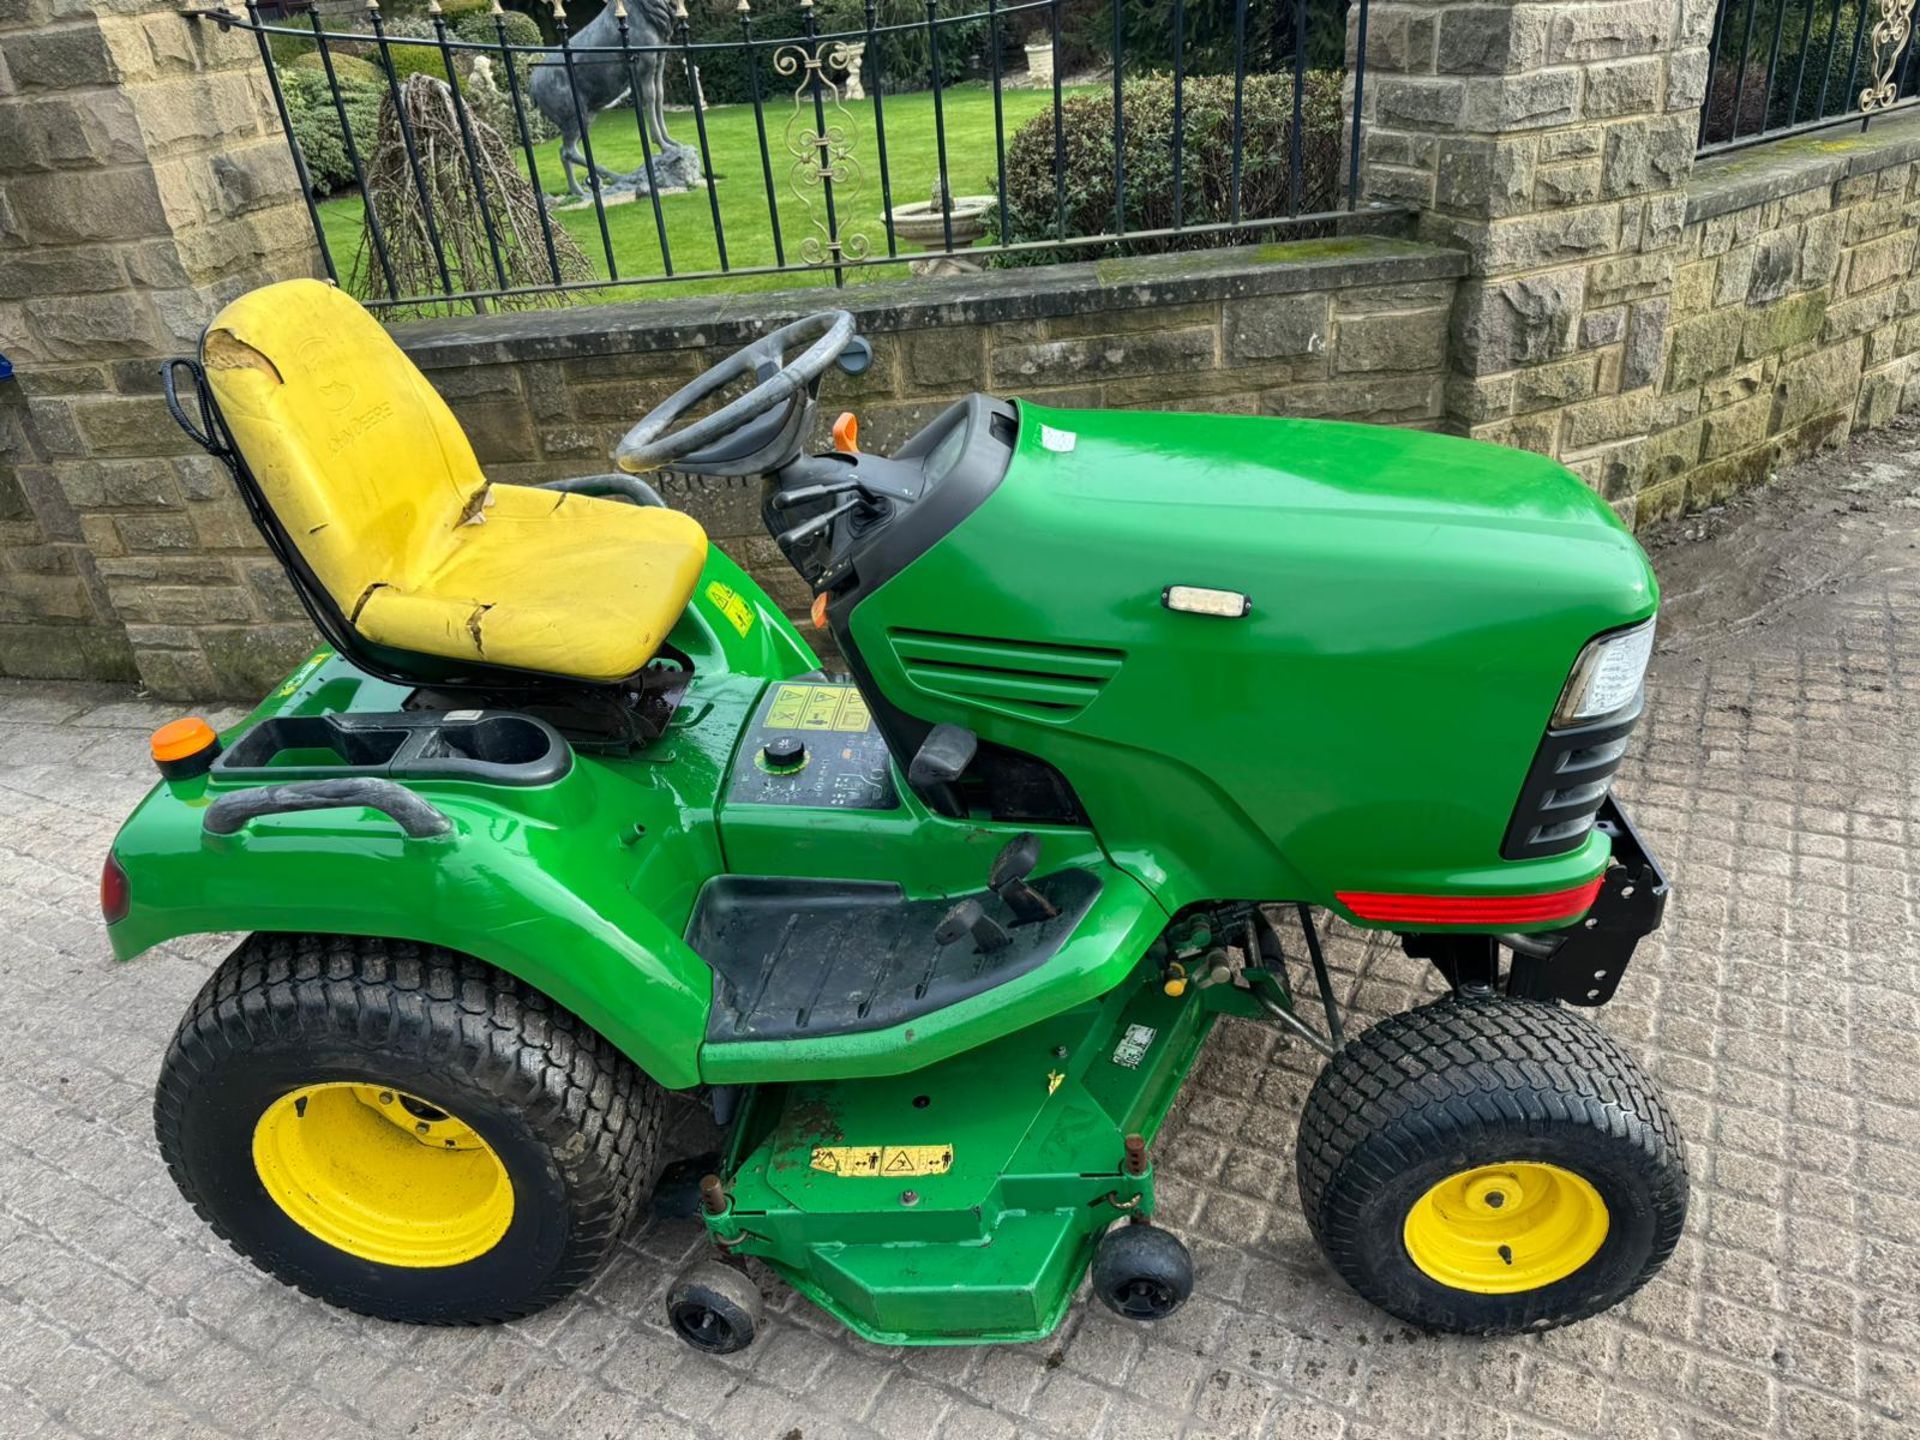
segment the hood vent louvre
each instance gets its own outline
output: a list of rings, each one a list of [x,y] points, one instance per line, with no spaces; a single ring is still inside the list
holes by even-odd
[[[1124,660],[1122,651],[908,629],[893,629],[888,636],[908,679],[922,691],[965,703],[987,705],[1034,719],[1063,720],[1077,715],[1096,698]]]

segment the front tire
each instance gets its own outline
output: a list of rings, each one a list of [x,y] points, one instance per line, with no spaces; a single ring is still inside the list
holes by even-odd
[[[1347,1045],[1322,1071],[1304,1107],[1295,1157],[1305,1218],[1330,1263],[1362,1297],[1404,1320],[1431,1330],[1486,1335],[1553,1328],[1610,1308],[1643,1286],[1669,1258],[1683,1227],[1688,1194],[1684,1147],[1676,1125],[1645,1074],[1615,1042],[1583,1018],[1551,1003],[1515,999],[1462,1000],[1451,997],[1384,1020]]]
[[[652,1175],[660,1128],[661,1091],[585,1024],[550,1000],[479,960],[430,946],[366,937],[255,934],[215,971],[189,1009],[163,1062],[154,1108],[158,1146],[184,1196],[223,1239],[262,1270],[329,1303],[384,1319],[431,1324],[486,1324],[527,1316],[572,1292],[592,1275],[630,1221]]]

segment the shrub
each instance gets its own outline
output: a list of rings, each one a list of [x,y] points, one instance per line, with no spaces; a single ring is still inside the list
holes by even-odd
[[[497,44],[499,36],[493,15],[485,7],[476,13],[463,16],[453,28],[461,39],[484,44]],[[506,11],[503,16],[508,44],[518,46],[539,46],[546,43],[539,26],[531,16],[517,11]],[[516,56],[516,68],[524,68],[526,57]]]
[[[1233,78],[1193,76],[1185,82],[1181,220],[1188,225],[1223,222],[1231,216],[1233,152]],[[1173,84],[1170,76],[1154,76],[1124,85],[1126,219],[1129,230],[1173,225]],[[1291,190],[1292,76],[1247,76],[1243,100],[1241,214],[1250,218],[1285,214]],[[1112,96],[1067,97],[1062,108],[1067,236],[1100,234],[1114,228]],[[1057,235],[1053,116],[1050,108],[1023,124],[1008,143],[1007,160],[1007,243],[1043,240]],[[1303,95],[1302,210],[1328,210],[1337,202],[1341,138],[1339,74],[1310,70]],[[1107,252],[1133,254],[1199,248],[1255,238],[1250,232],[1123,242]],[[1038,252],[997,258],[1000,264],[1046,263],[1056,257]],[[988,218],[997,226],[1000,212],[996,206]]]
[[[445,82],[449,77],[441,51],[436,43],[400,43],[404,40],[432,42],[436,39],[434,27],[426,20],[404,18],[387,24],[384,31],[395,42],[387,47],[387,62],[396,80],[403,81],[413,74],[426,74]],[[453,49],[454,65],[464,81],[474,52]]]
[[[309,178],[316,195],[324,195],[354,182],[353,170],[341,132],[339,116],[316,55],[314,65],[292,64],[281,76],[293,132],[307,163]],[[383,78],[350,74],[342,67],[337,70],[342,105],[363,160],[370,156],[377,136],[381,103],[387,89]],[[336,66],[361,63],[336,57]]]
[[[384,86],[384,72],[375,64],[352,55],[333,54],[331,58],[335,75],[344,81],[351,79]],[[288,69],[306,69],[325,73],[325,63],[318,51],[314,50],[301,55],[292,62]]]
[[[458,31],[460,22],[478,16],[490,19],[491,0],[441,0],[441,12],[450,30]]]

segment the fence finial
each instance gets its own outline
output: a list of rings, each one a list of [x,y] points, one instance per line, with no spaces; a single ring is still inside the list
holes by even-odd
[[[566,17],[563,0],[552,0],[552,14],[553,18],[559,21],[565,21]]]
[[[614,7],[615,18],[619,21],[624,21],[628,14],[624,0],[615,0]]]
[[[429,16],[438,16],[442,14],[442,8],[438,0],[428,0],[426,9]]]
[[[749,0],[738,0],[736,7],[737,14],[745,15],[751,12]]]
[[[686,7],[685,0],[675,0],[675,5],[673,13],[676,19],[684,21],[688,18],[688,11]]]
[[[379,0],[366,0],[365,8],[370,12],[376,12],[380,10]]]
[[[495,16],[499,16],[505,13],[501,0],[491,0],[490,9],[490,13]]]

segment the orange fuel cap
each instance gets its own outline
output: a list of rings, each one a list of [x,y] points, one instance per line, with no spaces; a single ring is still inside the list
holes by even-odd
[[[166,778],[182,778],[203,773],[208,769],[219,752],[218,736],[209,723],[200,717],[185,717],[160,727],[150,737],[150,754]]]
[[[839,452],[849,454],[858,454],[859,421],[853,411],[842,412],[836,419],[831,430],[834,449]]]

